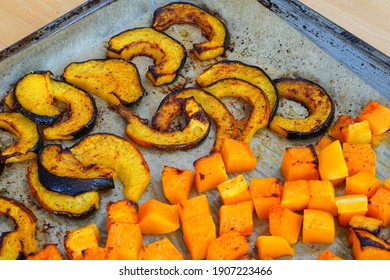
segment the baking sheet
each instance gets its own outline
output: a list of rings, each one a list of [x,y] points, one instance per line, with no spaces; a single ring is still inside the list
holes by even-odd
[[[140,57],[133,60],[139,70],[142,83],[148,93],[139,105],[132,107],[142,118],[150,119],[164,96],[174,88],[194,86],[194,80],[204,69],[217,61],[225,59],[239,60],[245,63],[258,66],[265,70],[272,79],[284,76],[301,77],[315,81],[327,90],[335,102],[336,115],[345,114],[356,116],[369,100],[376,100],[390,108],[390,101],[317,46],[255,0],[245,0],[238,2],[231,0],[219,1],[188,1],[206,8],[225,21],[230,33],[231,41],[229,49],[224,56],[212,61],[199,62],[190,53],[178,78],[173,84],[155,88],[145,77],[147,66],[152,63],[150,58]],[[124,30],[136,27],[150,26],[154,10],[170,1],[141,1],[119,0],[105,6],[64,29],[14,54],[0,63],[0,92],[3,97],[18,79],[30,71],[49,70],[58,78],[65,67],[72,62],[105,57],[105,48],[109,39]],[[120,181],[116,181],[116,189],[101,193],[100,209],[89,218],[78,220],[74,220],[49,214],[35,201],[30,192],[26,176],[27,167],[29,162],[7,165],[0,179],[0,190],[2,194],[14,198],[28,206],[38,216],[38,228],[37,232],[38,248],[47,243],[58,243],[63,252],[63,241],[66,231],[94,222],[100,228],[103,246],[106,237],[105,226],[105,207],[108,201],[115,201],[124,198]],[[166,152],[140,147],[152,173],[152,178],[139,204],[151,197],[166,201],[162,193],[160,175],[164,165],[193,169],[193,161],[209,152],[214,140],[215,128],[213,127],[207,139],[198,147],[185,151]],[[245,174],[246,178],[257,177],[276,177],[282,180],[279,169],[284,148],[290,146],[298,146],[316,142],[317,138],[304,141],[289,141],[265,128],[256,134],[251,145],[258,159],[258,164],[255,170]],[[347,259],[351,256],[347,241],[347,233],[345,229],[339,229],[339,233],[333,245],[304,245],[300,243],[294,245],[296,252],[294,259],[315,259],[320,252],[326,248]],[[96,125],[92,132],[110,132],[127,138],[124,131],[125,123],[119,115],[109,109],[104,101],[95,96],[98,109],[98,117]],[[204,39],[199,29],[191,26],[177,26],[170,27],[167,33],[179,40],[189,50],[194,42],[199,42]],[[389,174],[390,144],[388,138],[376,148],[378,161],[377,176],[383,181]],[[252,244],[259,234],[268,234],[268,224],[254,217],[256,229],[249,239],[251,243],[251,256],[256,257]],[[218,228],[218,209],[221,204],[217,190],[207,192],[215,223]],[[181,231],[167,235],[188,260],[190,258],[182,240]],[[11,223],[0,216],[0,233],[12,229]],[[144,245],[160,239],[161,235],[144,235]],[[74,141],[58,142],[65,146],[70,146]],[[233,108],[238,103],[229,103],[228,107]],[[194,189],[190,196],[198,195]]]

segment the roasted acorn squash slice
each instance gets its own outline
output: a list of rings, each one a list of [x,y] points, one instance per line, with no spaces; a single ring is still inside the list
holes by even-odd
[[[244,127],[239,136],[238,140],[242,141],[246,143],[250,143],[254,135],[258,130],[267,126],[270,114],[269,105],[268,100],[263,91],[259,88],[243,80],[237,79],[223,79],[203,88],[207,91],[221,99],[224,97],[232,97],[242,99],[251,105],[252,109],[250,115],[246,120]]]
[[[51,84],[51,78],[52,73],[48,71],[49,72],[36,72],[27,74],[16,83],[14,91],[14,100],[17,110],[37,124],[42,124],[51,125],[60,117],[62,113],[60,109],[55,106],[54,101]]]
[[[303,139],[313,137],[324,132],[328,128],[332,121],[334,116],[334,104],[332,99],[322,87],[311,81],[301,78],[281,78],[274,81],[276,85],[281,98],[284,98],[299,103],[306,108],[308,112],[308,116],[303,118],[285,117],[279,114],[275,115],[269,126],[270,129],[282,135],[288,139],[294,139],[299,138]]]
[[[37,219],[34,213],[25,206],[16,200],[1,196],[0,199],[0,215],[7,217],[12,219],[15,224],[15,230],[12,232],[16,232],[20,241],[22,245],[22,252],[25,256],[37,250],[37,245],[35,237],[35,232],[37,223]],[[18,241],[13,240],[14,243]]]
[[[95,164],[104,166],[114,169],[124,188],[123,193],[127,199],[137,202],[144,192],[150,180],[151,174],[148,166],[140,150],[130,141],[122,137],[113,134],[105,133],[99,133],[95,134],[91,134],[83,138],[70,148],[71,153],[84,165]]]
[[[98,59],[81,62],[74,62],[68,65],[64,70],[63,77],[67,82],[104,99],[111,105],[118,105],[120,104],[128,106],[137,102],[144,96],[145,92],[140,80],[137,68],[133,64],[122,59]]]
[[[58,215],[64,215],[73,218],[78,218],[83,217],[99,209],[99,205],[100,199],[97,191],[90,191],[74,196],[64,194],[51,191],[41,184],[38,174],[38,166],[36,162],[32,162],[28,168],[28,180],[31,192],[40,205],[49,212]]]
[[[216,125],[216,138],[213,146],[212,151],[219,151],[225,138],[235,138],[238,134],[238,130],[236,121],[233,115],[220,99],[205,90],[194,88],[186,88],[185,89],[181,89],[172,92],[163,99],[158,108],[152,120],[152,126],[162,131],[167,130],[174,119],[180,113],[182,106],[178,99],[184,99],[193,97],[197,103],[199,103],[208,116],[213,120]]]
[[[186,99],[178,99],[177,102],[184,112],[186,125],[182,130],[164,131],[160,131],[151,127],[137,115],[124,107],[118,108],[119,114],[124,118],[127,123],[126,128],[126,134],[137,143],[143,146],[165,150],[171,150],[188,149],[194,147],[204,140],[208,134],[210,129],[210,122],[207,115],[199,104],[192,98]]]
[[[36,124],[26,117],[19,113],[15,112],[2,112],[0,115],[0,128],[4,129],[16,136],[19,140],[16,143],[9,146],[2,151],[0,157],[0,162],[4,164],[23,161],[31,159],[36,158],[38,149],[40,148],[42,141]]]
[[[107,50],[107,57],[114,58],[123,58],[127,60],[131,60],[138,56],[146,56],[152,58],[155,64],[149,67],[146,76],[155,86],[159,86],[173,82],[186,59],[187,55],[186,51],[183,45],[169,36],[163,33],[150,28],[144,27],[146,28],[138,28],[127,30],[111,38]]]
[[[173,2],[157,9],[154,13],[153,17],[152,26],[155,29],[161,31],[165,30],[175,24],[190,24],[195,25],[200,28],[207,38],[207,41],[201,43],[193,44],[193,54],[200,60],[209,60],[221,56],[225,51],[230,41],[228,30],[222,21],[199,7],[189,3]]]
[[[207,86],[219,80],[227,78],[236,78],[244,80],[254,85],[263,90],[268,99],[269,104],[270,108],[270,118],[271,120],[276,111],[278,106],[279,100],[279,96],[277,88],[272,80],[264,70],[257,66],[251,65],[246,64],[242,62],[233,60],[225,60],[214,64],[205,70],[198,76],[196,80],[196,84],[202,87]]]
[[[48,190],[72,196],[76,196],[89,191],[98,190],[114,189],[114,171],[110,168],[93,164],[84,165],[72,155],[69,149],[62,149],[61,145],[54,144],[44,146],[38,153],[38,168],[39,180]]]
[[[23,255],[22,250],[22,245],[18,232],[14,231],[10,231],[12,232],[3,232],[1,236],[0,237],[0,260],[16,260],[20,258],[20,255]]]
[[[43,129],[43,135],[46,140],[69,140],[78,138],[89,132],[94,126],[96,119],[97,110],[94,99],[87,93],[64,82],[58,81],[52,79],[51,82],[53,97],[57,100],[67,105],[67,119],[63,121],[55,123],[51,126]]]

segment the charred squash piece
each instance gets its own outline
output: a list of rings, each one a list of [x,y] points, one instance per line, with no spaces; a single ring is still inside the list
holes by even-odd
[[[0,196],[0,214],[6,217],[11,218],[15,225],[15,230],[12,232],[16,232],[18,238],[22,245],[22,252],[25,256],[37,250],[37,245],[35,237],[35,231],[37,223],[37,219],[34,213],[25,206],[19,202],[15,200],[6,197]],[[17,245],[17,241],[13,240],[12,243]],[[6,243],[1,244],[6,246]],[[2,250],[0,248],[0,253]]]
[[[76,196],[83,193],[95,190],[105,190],[114,188],[114,171],[110,168],[94,164],[83,164],[76,158],[72,154],[69,149],[63,149],[59,144],[48,144],[39,151],[38,158],[38,173],[40,182],[45,186],[45,188],[51,191],[72,196]]]
[[[171,83],[176,77],[178,72],[184,64],[187,54],[183,45],[174,39],[167,35],[154,29],[145,27],[146,28],[138,28],[127,30],[111,38],[108,46],[107,57],[112,58],[122,58],[127,60],[131,60],[138,56],[146,56],[152,58],[155,64],[149,67],[146,76],[155,86],[159,86]]]
[[[228,30],[222,21],[199,7],[189,3],[174,2],[159,8],[155,11],[153,16],[152,27],[157,30],[162,31],[167,29],[175,24],[190,24],[195,25],[201,29],[207,39],[207,41],[201,43],[193,44],[193,54],[200,60],[210,60],[224,54],[230,40]]]
[[[14,100],[17,110],[37,124],[51,125],[61,116],[62,112],[55,106],[54,101],[50,78],[52,73],[48,71],[46,72],[35,72],[27,74],[16,83],[14,91]]]
[[[237,79],[223,79],[205,87],[204,89],[221,99],[224,97],[233,97],[245,100],[247,102],[252,106],[252,110],[243,130],[237,140],[247,143],[250,143],[254,135],[258,130],[267,126],[270,115],[269,102],[263,91],[259,88],[243,80]]]
[[[137,102],[143,97],[145,92],[140,81],[138,71],[134,64],[121,59],[97,59],[80,62],[74,62],[68,65],[64,70],[63,77],[67,82],[104,99],[111,105],[121,105],[128,106]]]
[[[274,117],[270,124],[270,129],[282,135],[288,139],[305,139],[313,137],[327,130],[333,119],[334,115],[334,104],[332,99],[322,87],[315,83],[306,79],[298,78],[294,79],[290,78],[281,78],[274,81],[277,87],[280,97],[300,103],[306,108],[309,114],[304,118],[296,118],[284,117],[278,114],[274,116]]]
[[[238,133],[237,123],[234,117],[227,107],[223,103],[221,100],[205,90],[193,88],[187,88],[174,91],[172,92],[163,99],[159,106],[159,107],[152,120],[152,126],[162,131],[167,130],[174,119],[181,111],[181,102],[178,102],[178,99],[183,99],[193,97],[197,103],[199,103],[208,116],[214,121],[217,127],[216,138],[212,151],[219,151],[221,148],[225,138],[235,138]]]
[[[97,110],[94,99],[87,93],[64,82],[52,80],[51,79],[51,84],[53,95],[55,99],[60,101],[68,106],[67,113],[68,118],[64,121],[58,122],[49,127],[43,129],[43,135],[46,140],[69,140],[81,137],[92,129],[94,126],[96,119]]]
[[[83,217],[99,209],[99,203],[100,199],[97,191],[90,191],[74,196],[59,193],[51,191],[41,184],[38,174],[38,166],[36,162],[32,162],[29,167],[27,175],[30,188],[33,195],[43,208],[47,210],[47,211],[56,215],[64,215],[70,218],[76,218]]]
[[[3,232],[1,236],[0,237],[0,260],[15,260],[19,259],[20,256],[23,255],[22,250],[22,245],[18,232],[14,231],[9,231],[11,232]]]
[[[390,260],[390,244],[384,240],[377,236],[369,232],[364,230],[354,229],[350,229],[350,232],[352,244],[352,254],[355,260]]]
[[[246,64],[242,62],[233,60],[226,60],[215,63],[206,69],[198,76],[196,80],[196,84],[202,87],[207,86],[219,80],[229,78],[235,78],[247,81],[248,82],[261,89],[268,98],[270,114],[270,118],[271,120],[276,111],[278,106],[279,100],[279,94],[277,88],[272,80],[264,70],[257,66],[251,65]]]
[[[143,146],[165,150],[177,150],[193,148],[203,141],[208,134],[210,129],[210,122],[207,115],[199,104],[191,97],[187,99],[178,99],[177,101],[184,112],[186,124],[182,130],[160,131],[151,127],[137,115],[124,107],[117,108],[119,113],[127,122],[126,129],[126,134],[137,143]]]
[[[36,158],[38,149],[40,148],[42,141],[36,124],[26,117],[19,113],[15,112],[2,112],[0,115],[0,128],[4,129],[16,136],[19,140],[16,143],[12,144],[3,150],[0,155],[0,162],[3,164],[19,162],[31,159]]]
[[[124,188],[123,192],[126,198],[135,202],[138,201],[144,192],[150,180],[151,174],[148,165],[141,152],[132,142],[122,137],[113,134],[105,133],[97,133],[95,134],[91,134],[83,138],[70,148],[71,153],[84,165],[101,165],[113,169],[118,176]]]

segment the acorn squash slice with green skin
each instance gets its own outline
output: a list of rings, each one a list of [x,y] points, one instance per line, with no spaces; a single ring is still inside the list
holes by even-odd
[[[233,79],[223,79],[213,83],[206,87],[204,89],[221,99],[225,97],[232,97],[242,99],[249,103],[252,108],[250,115],[246,118],[246,122],[238,138],[241,142],[249,143],[251,142],[255,133],[262,128],[267,127],[270,114],[269,102],[263,91],[259,88],[246,81],[232,78]]]
[[[274,80],[281,98],[294,101],[302,105],[308,111],[308,115],[302,118],[286,117],[276,113],[269,126],[271,130],[280,134],[288,139],[305,139],[314,137],[326,131],[329,126],[332,122],[334,117],[334,103],[332,99],[325,90],[318,84],[306,79],[300,78],[282,78]]]
[[[110,39],[107,49],[107,57],[112,58],[122,58],[127,60],[131,60],[136,57],[141,56],[145,56],[153,59],[154,65],[148,67],[146,77],[156,86],[172,83],[175,79],[179,71],[183,66],[187,56],[186,50],[182,44],[164,33],[160,32],[148,27],[131,29],[114,36]]]
[[[145,95],[145,91],[141,83],[138,71],[135,65],[122,59],[96,59],[80,62],[74,62],[70,64],[65,68],[62,76],[65,81],[75,86],[106,100],[108,104],[116,106],[120,104],[127,106],[137,103]]]
[[[85,217],[99,209],[99,205],[100,199],[97,191],[90,191],[74,196],[51,191],[49,190],[40,182],[38,172],[38,165],[35,161],[29,165],[27,175],[30,189],[33,195],[43,208],[47,210],[47,211],[56,215],[63,215],[72,218],[81,218]]]
[[[14,135],[18,138],[17,142],[7,147],[1,152],[0,157],[0,162],[4,164],[20,162],[36,158],[38,150],[41,146],[42,142],[37,125],[32,121],[18,112],[0,112],[0,128],[4,129]]]
[[[15,230],[11,232],[16,232],[20,241],[22,245],[22,253],[26,256],[31,253],[37,251],[37,244],[35,236],[35,232],[37,223],[37,218],[33,212],[24,205],[17,201],[13,199],[2,196],[0,196],[0,214],[7,218],[11,218],[15,225]]]
[[[211,153],[212,152],[220,151],[225,138],[235,138],[238,134],[238,130],[236,121],[233,115],[221,100],[212,94],[204,90],[196,88],[187,88],[181,89],[172,92],[165,97],[160,104],[152,120],[152,127],[162,131],[169,129],[171,123],[180,112],[181,108],[181,103],[177,100],[193,97],[197,103],[199,103],[208,116],[213,120],[216,125],[216,136]]]
[[[53,96],[55,99],[67,105],[67,119],[62,121],[57,122],[50,126],[43,129],[42,131],[43,135],[46,140],[70,140],[81,137],[90,131],[94,127],[96,119],[97,111],[96,105],[94,99],[87,93],[82,90],[76,88],[65,82],[58,81],[51,79],[51,84]]]
[[[60,118],[62,114],[61,110],[55,106],[54,101],[51,84],[51,71],[45,72],[35,72],[27,74],[16,83],[14,91],[14,100],[17,110],[37,124],[40,125],[42,124],[49,125],[53,124],[56,120]]]
[[[277,109],[279,102],[279,94],[276,86],[273,81],[269,76],[264,70],[257,66],[246,64],[242,62],[233,60],[225,60],[216,63],[212,65],[206,69],[198,76],[196,80],[196,84],[201,87],[207,86],[219,80],[229,78],[235,78],[247,81],[248,82],[261,89],[265,94],[267,96],[270,108],[270,121],[275,113]]]
[[[137,115],[124,107],[118,108],[118,113],[124,118],[127,123],[125,131],[128,136],[137,143],[143,146],[165,150],[180,150],[192,148],[196,146],[204,140],[208,134],[210,129],[210,122],[208,117],[199,104],[192,97],[185,99],[178,99],[177,102],[181,108],[185,115],[185,127],[181,130],[178,129],[170,131],[160,131],[151,127]]]
[[[40,149],[37,162],[38,168],[39,180],[45,187],[47,189],[54,192],[65,194],[71,196],[76,196],[94,190],[98,191],[101,190],[114,189],[114,171],[110,168],[94,164],[83,164],[72,154],[68,148],[62,148],[61,145],[55,144],[49,144]]]
[[[155,10],[152,22],[152,27],[159,31],[163,31],[176,24],[191,24],[200,28],[208,41],[200,43],[193,44],[193,54],[201,61],[213,59],[224,54],[225,51],[229,44],[230,38],[228,30],[224,23],[219,19],[203,9],[193,4],[181,2],[173,2]]]
[[[148,165],[141,152],[131,141],[116,135],[108,133],[97,133],[88,135],[83,138],[70,148],[70,151],[82,164],[87,165],[94,164],[104,166],[113,169],[121,182],[123,186],[123,192],[126,198],[135,202],[137,202],[141,197],[150,181],[151,175]]]

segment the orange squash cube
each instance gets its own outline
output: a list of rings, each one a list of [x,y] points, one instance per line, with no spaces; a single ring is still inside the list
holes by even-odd
[[[233,230],[218,237],[210,243],[208,248],[206,260],[238,260],[242,257],[248,254],[249,248],[249,243],[246,237]]]
[[[359,121],[368,120],[372,134],[381,134],[387,132],[390,128],[390,109],[386,107],[378,102],[373,100],[369,101],[357,117],[356,119]]]
[[[187,200],[183,201],[179,203],[179,216],[181,223],[194,217],[200,215],[206,214],[210,214],[210,211],[208,199],[206,195],[202,193],[202,195],[195,196]]]
[[[137,260],[142,246],[143,239],[140,226],[137,224],[122,223],[118,222],[111,225],[109,230],[107,234],[106,246],[104,247],[114,250],[119,260]]]
[[[257,162],[256,158],[254,155],[249,143],[246,143],[235,139],[227,138],[224,141],[220,151],[225,165],[226,171],[228,174],[241,172],[245,172],[253,170],[256,166]]]
[[[318,156],[318,164],[321,180],[327,180],[331,181],[333,185],[337,185],[343,181],[348,175],[348,168],[346,163],[344,157],[341,144],[339,140],[336,140],[321,150]]]
[[[106,227],[108,232],[112,223],[117,222],[121,222],[134,224],[138,222],[138,204],[132,201],[125,199],[121,200],[115,201],[109,201],[106,206]]]
[[[82,258],[79,260],[117,260],[118,258],[116,252],[113,248],[97,247],[95,248],[89,248],[85,250],[82,251]]]
[[[178,206],[164,203],[153,198],[151,198],[139,206],[138,219],[138,223],[140,226],[142,234],[165,234],[173,232],[177,230],[180,226],[179,217]]]
[[[139,254],[138,260],[184,260],[184,257],[180,252],[174,245],[166,236],[165,238],[143,246]]]
[[[280,236],[286,239],[289,244],[295,244],[298,240],[301,229],[303,219],[302,215],[296,213],[280,205],[275,205],[270,209],[269,218],[269,227],[271,235],[276,236]]]
[[[282,186],[278,178],[251,178],[249,186],[256,213],[259,219],[265,220],[269,219],[269,213],[270,209],[273,205],[277,205],[281,203]]]
[[[232,230],[236,231],[242,235],[247,236],[251,234],[253,230],[254,226],[253,219],[253,201],[248,201],[235,204],[223,205],[220,207],[219,216],[220,223],[219,232],[219,236],[223,235]]]
[[[45,244],[39,251],[29,254],[26,258],[26,260],[62,260],[63,258],[58,248],[58,245],[56,244]]]
[[[344,259],[340,257],[334,254],[334,253],[327,249],[325,249],[319,256],[318,254],[317,260],[342,260]]]
[[[310,209],[316,209],[326,211],[335,216],[337,215],[337,207],[335,201],[335,189],[333,185],[330,181],[326,180],[311,180],[307,183],[309,183],[309,188],[310,196],[307,208]]]
[[[333,142],[330,138],[325,135],[322,135],[319,139],[314,146],[316,153],[318,154],[321,149],[322,149]]]
[[[366,195],[360,194],[356,194],[352,195],[345,195],[336,197],[335,200],[338,211],[338,219],[340,226],[347,226],[354,215],[365,215],[368,209],[368,199]]]
[[[188,199],[193,185],[194,179],[194,171],[185,169],[181,169],[173,167],[168,166],[164,166],[162,172],[161,178],[163,191],[164,195],[171,204],[176,204],[184,200]]]
[[[282,190],[282,194],[281,205],[293,211],[300,211],[307,208],[310,196],[309,181],[307,180],[298,180],[296,181],[285,181]]]
[[[381,180],[373,175],[373,174],[367,171],[364,170],[359,172],[352,176],[346,178],[345,194],[349,195],[350,194],[364,194],[368,197],[370,198],[379,188],[381,184]]]
[[[348,176],[352,176],[357,173],[364,170],[369,172],[374,175],[376,174],[376,154],[371,145],[369,144],[359,144],[343,143],[343,153],[348,170]]]
[[[263,235],[256,238],[255,245],[258,255],[259,260],[269,260],[278,258],[282,256],[294,256],[295,251],[287,241],[287,240],[282,237],[278,236],[265,236]]]
[[[91,248],[95,248],[99,247],[100,235],[99,229],[95,223],[94,223],[81,227],[80,227],[70,231],[67,231],[64,240],[64,244],[65,250],[69,259],[82,259],[82,251]]]
[[[379,235],[383,222],[382,220],[370,217],[363,215],[355,215],[350,219],[349,224],[348,224],[350,228],[357,229],[362,229],[370,232],[375,235]]]
[[[366,214],[367,216],[379,219],[383,221],[383,227],[389,226],[390,222],[390,190],[385,189],[383,188],[379,188],[375,193],[369,200],[368,206],[368,210]]]
[[[390,191],[390,176],[386,179],[385,180],[382,185],[382,189],[383,188]]]
[[[192,218],[184,221],[182,225],[183,235],[184,242],[188,251],[192,260],[201,260],[207,257],[208,248],[211,242],[216,239],[216,227],[211,215],[209,214],[202,214],[204,215],[199,215]]]
[[[340,115],[334,124],[329,128],[328,132],[329,136],[330,136],[336,140],[338,140],[341,142],[345,142],[344,135],[342,132],[342,129],[347,126],[351,124],[354,124],[355,122],[354,118],[351,117],[353,116],[347,115]]]
[[[283,177],[285,181],[306,180],[314,179],[319,179],[319,174],[317,160],[317,155],[313,145],[310,145],[302,147],[289,147],[285,149],[282,159],[280,170]]]
[[[223,204],[234,204],[246,201],[252,201],[252,200],[248,184],[243,174],[240,174],[224,182],[223,182],[217,186]]]
[[[371,143],[372,135],[369,124],[370,123],[366,120],[363,121],[354,123],[346,126],[341,129],[343,136],[343,142],[346,143],[355,143],[353,144],[362,143]]]
[[[367,231],[363,230],[351,229],[350,231],[352,243],[352,254],[354,259],[359,260],[390,260],[390,245],[384,240],[378,237]]]
[[[302,243],[307,243],[322,244],[320,243],[330,244],[334,242],[335,234],[335,229],[334,218],[329,212],[321,210],[313,209],[305,209],[303,213],[302,241]]]
[[[195,186],[198,192],[201,193],[216,188],[221,183],[229,179],[228,177],[222,157],[221,153],[217,152],[210,155],[200,158],[194,162],[195,176]]]

